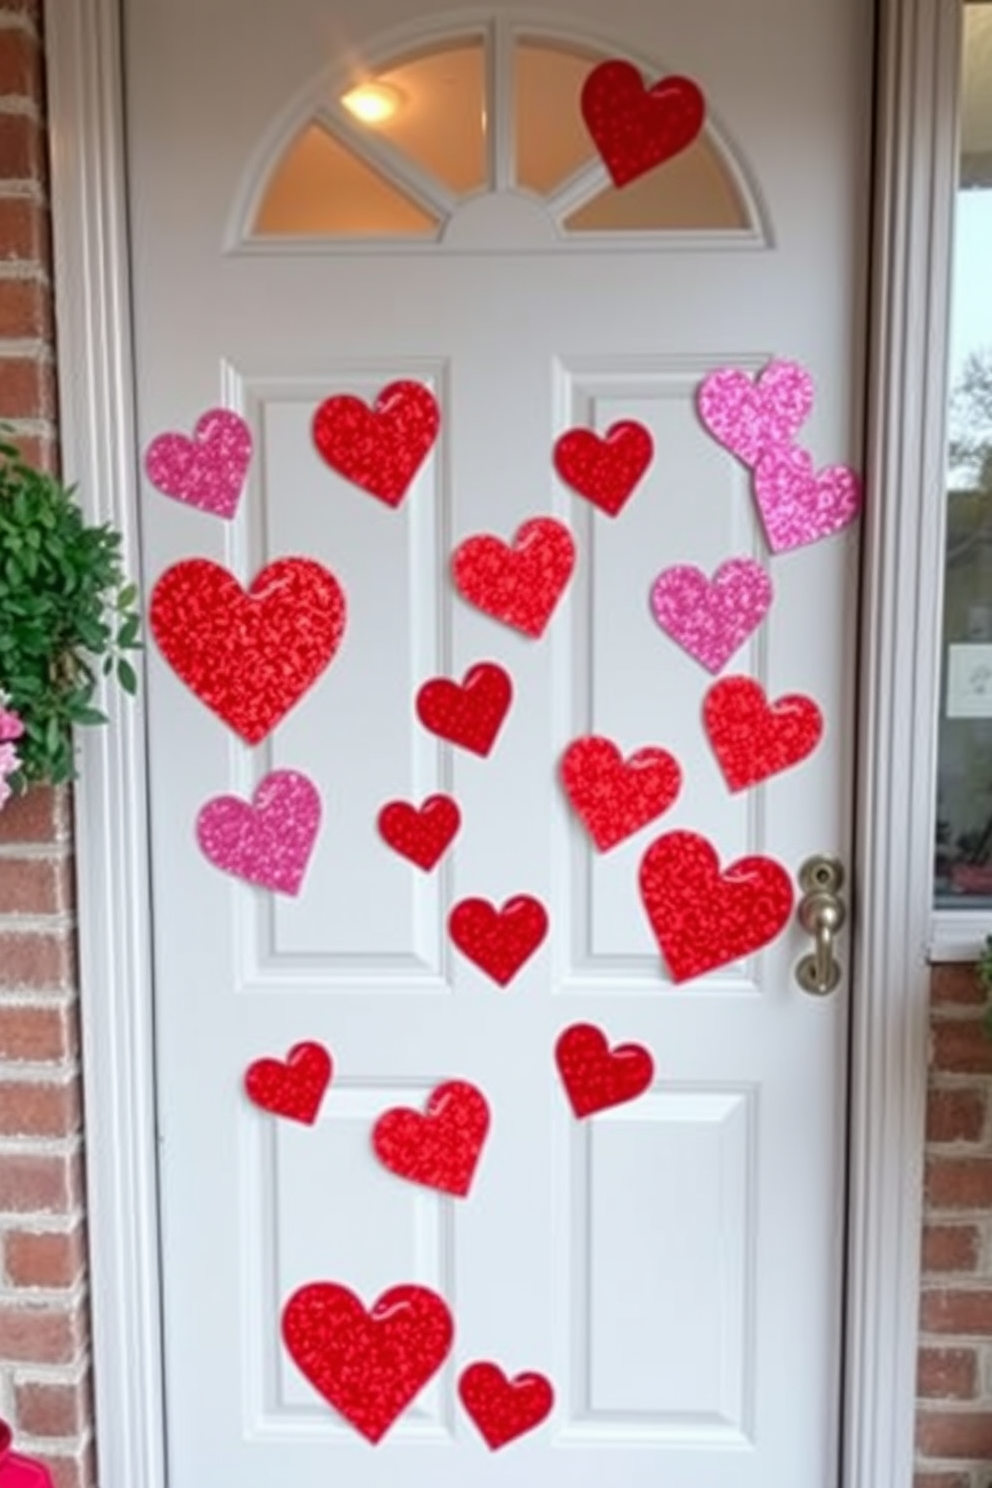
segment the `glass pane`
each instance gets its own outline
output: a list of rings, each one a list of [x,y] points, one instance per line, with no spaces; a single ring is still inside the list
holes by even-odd
[[[483,188],[487,183],[485,54],[482,39],[453,45],[400,63],[374,75],[370,81],[394,92],[396,109],[386,117],[367,125],[455,194],[463,195]]]
[[[566,219],[565,226],[568,231],[730,230],[748,227],[748,214],[735,182],[713,144],[703,136],[681,154],[621,189],[608,188]]]
[[[947,529],[941,706],[940,710],[935,883],[938,906],[992,903],[992,298],[987,290],[992,259],[992,6],[967,5],[965,12],[963,124],[952,283]]]
[[[527,40],[517,44],[514,59],[514,94],[517,183],[543,196],[552,193],[594,157],[595,150],[582,117],[580,105],[581,90],[590,72],[604,57],[563,48],[560,44]]]
[[[438,230],[439,222],[317,124],[311,124],[291,145],[269,182],[254,225],[257,233],[291,236],[321,235],[430,236]]]

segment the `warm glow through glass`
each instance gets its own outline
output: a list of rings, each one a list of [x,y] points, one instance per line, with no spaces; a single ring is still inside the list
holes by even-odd
[[[361,122],[368,125],[375,125],[390,119],[397,111],[402,100],[399,90],[386,84],[374,83],[366,83],[354,88],[342,97],[342,104]]]

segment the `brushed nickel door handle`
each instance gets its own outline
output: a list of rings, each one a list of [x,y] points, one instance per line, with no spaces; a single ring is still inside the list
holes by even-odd
[[[801,989],[813,995],[822,996],[834,991],[841,979],[843,969],[834,954],[836,937],[846,920],[846,907],[839,893],[844,881],[843,868],[837,859],[822,854],[810,859],[800,868],[799,883],[803,893],[796,913],[801,924],[814,940],[814,950],[800,959],[795,968],[796,979]]]

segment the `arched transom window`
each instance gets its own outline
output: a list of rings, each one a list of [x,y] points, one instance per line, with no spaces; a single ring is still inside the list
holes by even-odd
[[[582,87],[592,68],[617,53],[580,41],[503,26],[447,35],[322,86],[298,107],[263,166],[240,240],[261,247],[304,241],[330,245],[372,240],[427,244],[451,242],[451,226],[467,206],[498,193],[527,203],[545,217],[551,241],[572,245],[617,238],[630,242],[703,234],[753,242],[765,242],[760,213],[740,159],[711,120],[690,148],[621,189],[613,186],[585,125],[580,106]]]

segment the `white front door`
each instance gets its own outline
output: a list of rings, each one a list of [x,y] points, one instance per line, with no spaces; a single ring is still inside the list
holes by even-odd
[[[747,0],[705,7],[623,0],[549,0],[541,12],[421,10],[407,0],[124,0],[145,587],[152,619],[148,685],[167,1439],[170,1488],[461,1488],[498,1481],[525,1488],[825,1488],[837,1482],[844,1228],[847,977],[829,997],[803,992],[794,969],[811,944],[793,909],[799,867],[815,853],[849,858],[852,771],[857,463],[863,367],[869,24],[859,0]],[[388,117],[362,123],[340,99],[371,78]]]

